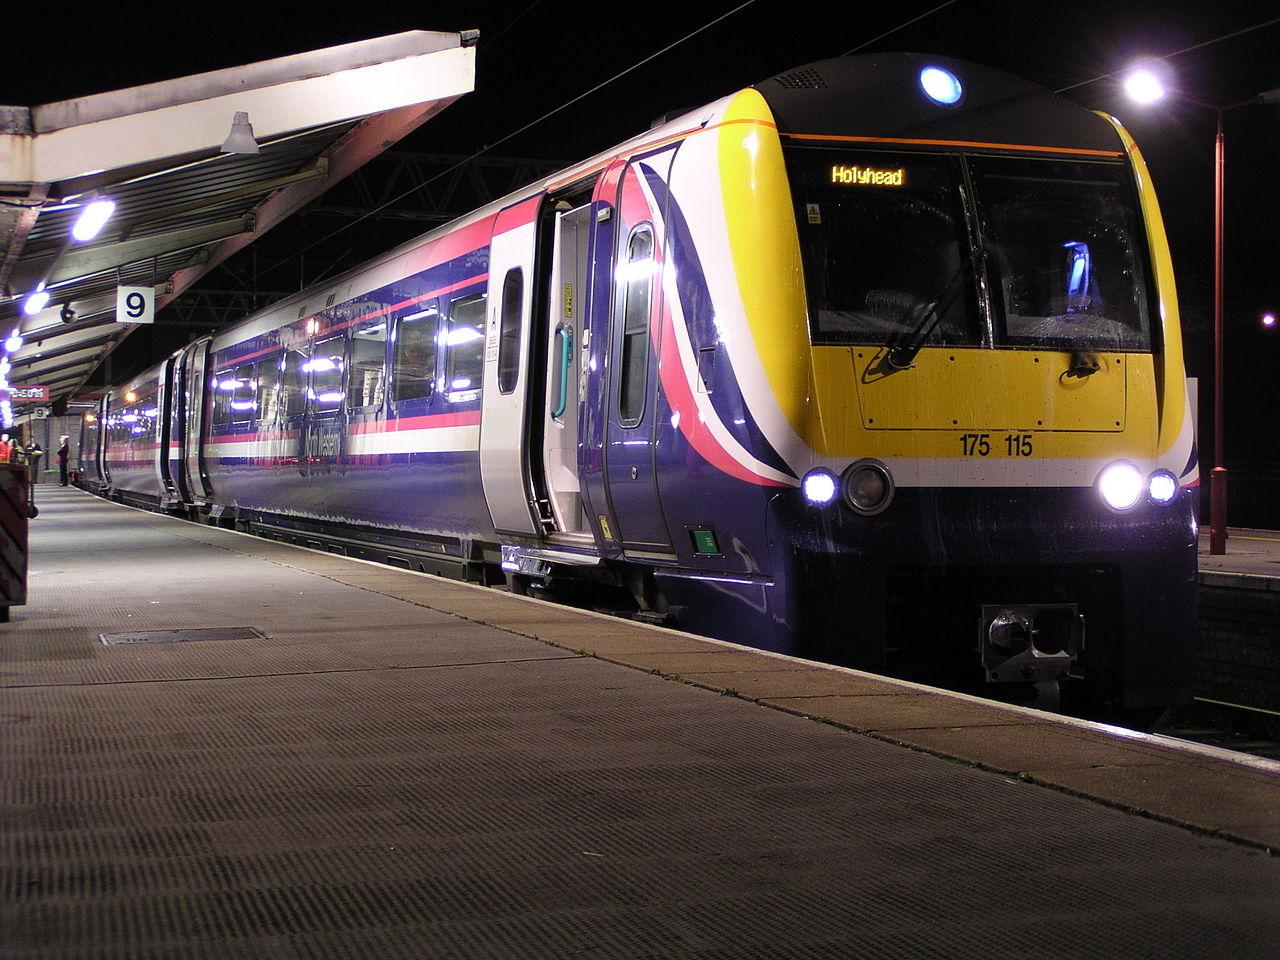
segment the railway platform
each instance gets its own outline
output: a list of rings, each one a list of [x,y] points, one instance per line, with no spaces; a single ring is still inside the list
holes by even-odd
[[[0,958],[161,957],[598,957],[782,958],[803,957],[1277,957],[1280,940],[1280,764],[883,679],[132,510],[72,489],[46,491],[32,529],[29,601],[0,632]]]

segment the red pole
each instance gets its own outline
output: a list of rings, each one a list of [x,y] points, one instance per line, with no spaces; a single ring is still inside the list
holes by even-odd
[[[1224,464],[1223,355],[1224,320],[1223,315],[1224,198],[1225,158],[1223,127],[1223,111],[1219,108],[1217,112],[1217,129],[1215,147],[1214,327],[1214,463],[1210,480],[1210,553],[1216,555],[1226,554],[1227,535],[1227,470]]]

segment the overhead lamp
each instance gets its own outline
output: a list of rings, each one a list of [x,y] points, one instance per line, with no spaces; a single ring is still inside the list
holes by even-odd
[[[25,315],[32,316],[40,312],[47,304],[50,298],[49,293],[45,291],[45,282],[41,281],[34,292],[29,295],[25,301],[22,308]]]
[[[88,242],[96,237],[113,213],[117,204],[112,200],[104,197],[96,197],[84,206],[72,229],[72,236],[78,242]]]
[[[1150,104],[1162,99],[1166,93],[1163,84],[1153,71],[1145,69],[1138,69],[1129,74],[1124,81],[1124,88],[1130,99],[1140,104]]]
[[[221,146],[221,152],[227,154],[256,155],[261,151],[255,139],[252,126],[247,112],[240,111],[235,113],[229,136]]]
[[[1275,313],[1271,312],[1267,312],[1262,315],[1261,319],[1261,323],[1264,328],[1274,328],[1277,324],[1277,318]]]
[[[4,342],[4,348],[6,352],[12,354],[20,350],[24,342],[20,332],[20,328],[15,327],[10,335]]]

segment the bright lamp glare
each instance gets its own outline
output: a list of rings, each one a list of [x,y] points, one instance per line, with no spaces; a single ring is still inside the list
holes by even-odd
[[[1131,464],[1121,462],[1111,464],[1099,475],[1098,490],[1105,502],[1113,509],[1119,511],[1127,510],[1135,506],[1143,493],[1147,483],[1141,473]]]
[[[1126,78],[1124,86],[1128,97],[1137,103],[1146,104],[1155,102],[1165,97],[1165,91],[1159,79],[1151,72],[1147,70],[1136,70]]]
[[[4,343],[4,349],[9,353],[15,353],[23,346],[23,339],[20,334],[20,330],[16,327]]]
[[[113,213],[116,205],[114,201],[107,199],[98,199],[86,205],[82,210],[72,230],[72,235],[77,242],[86,242],[92,240],[101,230]]]
[[[1148,485],[1148,495],[1153,502],[1163,505],[1171,503],[1176,497],[1178,490],[1178,481],[1171,473],[1160,471],[1155,473],[1150,477]]]
[[[931,66],[920,70],[919,81],[926,95],[933,101],[942,105],[952,105],[958,102],[962,96],[963,90],[959,80],[953,73],[941,67]]]
[[[826,470],[818,469],[806,474],[802,482],[803,492],[807,501],[813,504],[824,505],[830,503],[835,497],[837,485],[835,476]]]
[[[1277,319],[1275,313],[1266,313],[1261,318],[1262,325],[1267,328],[1274,328],[1277,323]]]
[[[42,289],[29,295],[23,305],[23,310],[24,314],[31,316],[40,312],[47,304],[50,298],[50,294]]]

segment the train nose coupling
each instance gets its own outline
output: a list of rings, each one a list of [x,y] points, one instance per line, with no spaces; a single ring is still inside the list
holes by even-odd
[[[1065,678],[1084,647],[1084,618],[1075,604],[996,604],[982,606],[980,645],[983,666],[987,682],[1055,681]]]

